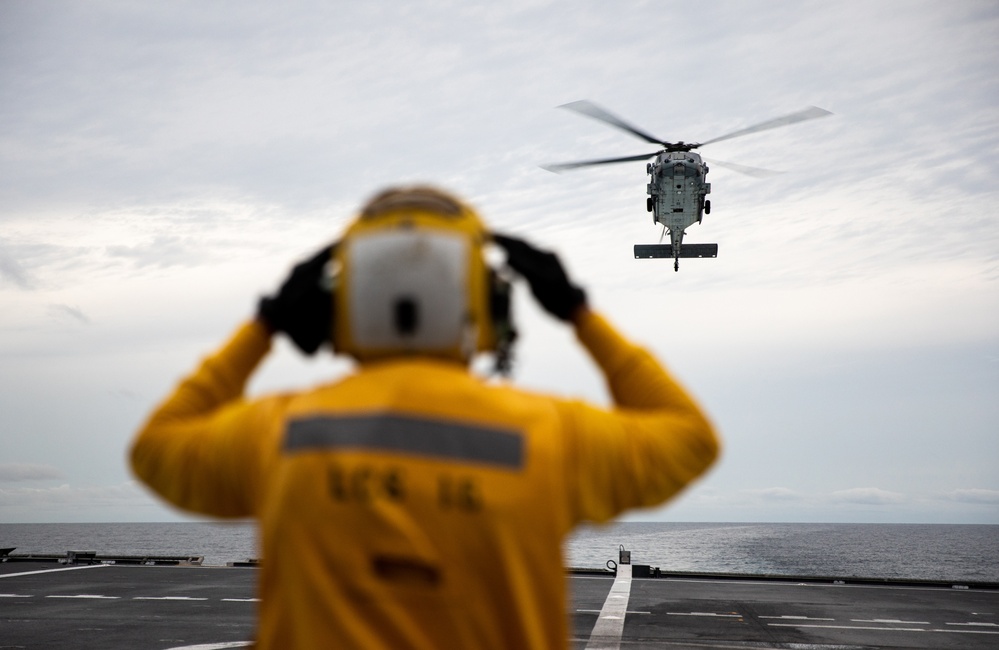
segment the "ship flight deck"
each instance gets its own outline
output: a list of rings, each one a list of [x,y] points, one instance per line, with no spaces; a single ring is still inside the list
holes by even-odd
[[[649,574],[644,568],[621,565],[616,572],[589,571],[569,573],[572,648],[682,649],[777,650],[858,650],[864,648],[954,648],[983,649],[999,647],[999,590],[996,585],[833,580],[663,573],[661,577],[634,577]],[[253,567],[165,566],[146,564],[6,562],[0,565],[0,648],[90,649],[127,648],[211,650],[250,647],[255,623],[257,569]]]

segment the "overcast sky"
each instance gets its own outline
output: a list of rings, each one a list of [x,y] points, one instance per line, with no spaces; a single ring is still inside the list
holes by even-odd
[[[388,184],[426,180],[455,191],[477,206],[492,226],[558,250],[597,308],[633,339],[653,349],[705,406],[726,441],[724,458],[702,482],[665,508],[639,513],[634,518],[700,521],[999,523],[999,3],[981,2],[514,2],[214,3],[38,2],[0,0],[0,522],[175,520],[182,517],[136,484],[125,463],[127,443],[147,413],[201,357],[223,341],[298,260],[335,238],[364,199]],[[546,162],[653,152],[647,143],[556,106],[585,97],[664,139],[700,141],[815,104],[834,116],[704,147],[705,157],[787,172],[764,181],[712,168],[712,213],[688,231],[687,242],[718,242],[718,259],[671,261],[633,259],[632,244],[659,241],[646,207],[644,162],[555,174],[539,169]],[[526,387],[608,403],[603,381],[567,329],[543,316],[522,287],[516,306],[522,336],[514,381]],[[304,360],[282,341],[250,385],[252,394],[314,383],[350,371],[343,360]]]

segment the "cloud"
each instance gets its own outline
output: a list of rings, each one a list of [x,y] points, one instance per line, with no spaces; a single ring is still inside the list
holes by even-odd
[[[876,488],[855,488],[838,491],[832,493],[833,500],[838,502],[859,504],[876,505],[894,505],[902,503],[906,501],[905,495]]]
[[[0,280],[5,280],[22,289],[27,289],[31,288],[31,283],[26,273],[19,263],[8,253],[0,246]]]
[[[133,401],[137,401],[142,399],[141,393],[125,388],[119,388],[117,389],[109,389],[108,394],[115,398]]]
[[[966,503],[983,504],[999,504],[999,490],[979,489],[958,489],[948,493],[944,496],[949,500]]]
[[[115,507],[134,505],[149,505],[148,495],[140,489],[135,481],[128,481],[119,485],[78,487],[67,484],[44,488],[0,488],[0,511],[27,509],[34,510],[74,508]]]
[[[29,481],[59,479],[64,478],[64,474],[56,468],[48,465],[33,464],[27,463],[2,463],[0,466],[0,483],[6,482]]]
[[[746,493],[756,496],[765,501],[783,501],[798,500],[802,499],[802,494],[788,488],[780,487],[767,488],[751,490],[747,490]]]
[[[887,348],[914,358],[928,345],[948,355],[970,341],[995,356],[999,233],[989,209],[999,195],[999,112],[995,108],[998,11],[975,4],[921,3],[902,13],[896,3],[875,3],[859,25],[847,6],[782,3],[748,7],[659,4],[636,14],[591,0],[574,5],[571,30],[559,5],[525,0],[485,7],[438,3],[415,10],[382,1],[350,7],[233,10],[235,3],[150,5],[138,11],[113,3],[68,5],[54,13],[25,2],[5,13],[3,53],[20,64],[0,68],[5,101],[0,161],[0,325],[4,370],[23,359],[29,372],[6,373],[0,429],[15,436],[21,418],[45,417],[53,384],[82,364],[83,357],[52,354],[52,343],[81,350],[98,341],[124,368],[88,388],[112,394],[86,410],[98,421],[132,410],[176,373],[190,341],[211,337],[241,296],[244,314],[256,286],[276,287],[282,266],[340,227],[363,197],[385,183],[430,180],[446,185],[477,205],[492,225],[564,250],[564,261],[613,320],[671,361],[731,436],[732,453],[707,484],[726,485],[726,495],[693,492],[681,502],[689,511],[746,519],[756,507],[762,518],[888,516],[899,495],[877,490],[837,490],[846,485],[886,485],[907,495],[899,512],[922,507],[920,476],[933,475],[939,485],[931,506],[953,512],[995,507],[957,507],[956,501],[993,498],[973,490],[943,494],[972,475],[986,476],[995,422],[989,366],[948,364],[913,376],[904,393],[880,389],[912,364],[878,354],[878,373],[828,371],[810,360],[848,364]],[[554,176],[536,167],[545,161],[636,154],[645,147],[625,133],[553,108],[587,96],[661,138],[704,139],[814,103],[836,116],[711,146],[705,155],[789,172],[764,182],[712,170],[714,213],[689,231],[690,242],[717,241],[720,259],[684,261],[679,275],[659,263],[632,261],[631,246],[660,236],[644,208],[646,179],[642,162]],[[602,383],[585,358],[545,343],[569,341],[526,297],[517,380],[522,385],[604,397]],[[890,467],[833,453],[830,463],[811,462],[827,450],[817,444],[789,446],[786,460],[763,474],[755,470],[777,450],[765,442],[792,420],[871,428],[870,450],[896,449],[898,431],[932,431],[947,447],[912,443]],[[665,28],[675,35],[671,84],[638,84]],[[76,436],[75,423],[58,423],[30,442],[40,448]],[[77,501],[57,491],[18,493],[25,499]],[[34,327],[38,313],[63,319],[62,327]],[[259,381],[274,386],[286,368],[281,361]],[[759,391],[744,380],[748,361],[760,372]],[[108,474],[121,470],[120,454],[104,455]],[[89,336],[69,343],[62,329],[68,325]],[[793,379],[795,391],[762,390]],[[928,238],[923,224],[941,222],[947,223]],[[669,102],[679,87],[690,102]],[[149,357],[131,354],[148,340]],[[843,483],[844,458],[854,469]]]
[[[48,307],[49,314],[57,318],[62,318],[69,317],[81,323],[89,325],[91,321],[89,317],[79,308],[63,304],[53,304]]]
[[[174,266],[181,266],[196,265],[202,261],[202,255],[198,252],[198,248],[191,240],[174,236],[158,236],[146,244],[136,245],[114,245],[106,247],[106,251],[109,256],[134,260],[137,267],[153,266],[163,268]]]

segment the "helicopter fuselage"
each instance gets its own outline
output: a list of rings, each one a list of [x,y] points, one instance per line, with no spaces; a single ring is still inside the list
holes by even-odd
[[[646,166],[650,178],[647,188],[647,208],[653,215],[653,223],[662,224],[670,236],[671,245],[674,251],[679,251],[686,228],[692,224],[702,222],[704,212],[710,212],[710,203],[705,196],[711,192],[711,184],[705,181],[709,169],[698,153],[691,151],[665,151],[658,154],[655,160]]]

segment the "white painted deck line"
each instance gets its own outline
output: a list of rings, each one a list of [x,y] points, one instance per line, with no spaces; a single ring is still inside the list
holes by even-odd
[[[626,616],[632,580],[632,565],[620,565],[617,570],[617,574],[591,633],[585,650],[619,650]]]
[[[180,645],[166,650],[223,650],[226,648],[253,648],[253,641],[230,641],[225,643],[200,643],[197,645]]]
[[[926,625],[931,623],[927,621],[908,621],[896,619],[850,619],[851,622],[867,623],[890,624]]]
[[[840,629],[873,630],[887,632],[932,632],[936,633],[969,634],[999,635],[999,631],[959,629],[917,628],[891,627],[876,627],[833,625],[791,624],[768,623],[767,626],[784,627],[817,628]]]
[[[40,570],[24,572],[5,574],[0,575],[0,578],[8,578],[20,576],[32,575],[56,572],[88,569],[105,567],[110,565],[100,564],[95,564],[93,565],[87,565],[68,567],[53,569]]]

